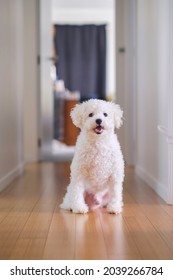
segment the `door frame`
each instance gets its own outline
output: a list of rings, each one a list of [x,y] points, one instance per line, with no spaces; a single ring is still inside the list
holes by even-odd
[[[45,15],[50,14],[51,12],[51,5],[50,0],[38,0],[36,5],[37,11],[37,32],[38,36],[37,49],[37,58],[38,80],[38,86],[37,84],[38,92],[38,107],[37,105],[38,111],[37,115],[38,135],[37,143],[38,151],[38,157],[39,161],[52,160],[52,153],[51,148],[52,150],[53,130],[53,86],[49,86],[44,83],[44,77],[46,73],[45,68],[47,66],[50,68],[53,49],[53,46],[49,53],[44,49],[42,41],[47,39],[48,35],[44,29],[43,31],[43,25],[45,25]],[[52,36],[52,30],[50,22],[48,22],[50,28],[50,32],[49,37]],[[47,10],[50,5],[50,11]],[[52,42],[51,37],[49,42]],[[51,75],[48,72],[47,75]],[[50,90],[50,96],[48,91]],[[50,20],[51,22],[51,15]],[[51,78],[50,81],[51,84]]]
[[[173,205],[173,171],[172,173],[173,167],[173,1],[169,0],[170,10],[169,18],[170,22],[170,31],[169,29],[170,35],[170,42],[169,47],[170,59],[168,67],[169,67],[169,72],[170,74],[169,79],[170,83],[168,89],[169,87],[168,114],[168,127],[165,127],[161,125],[158,125],[158,129],[165,137],[168,147],[168,184],[167,199],[167,203]]]
[[[134,166],[136,162],[136,155],[135,151],[136,143],[136,129],[137,97],[136,90],[137,60],[136,46],[137,38],[137,0],[125,1],[127,0],[116,0],[116,54],[117,55],[116,62],[116,83],[117,87],[116,98],[116,102],[120,104],[125,113],[124,116],[124,122],[123,126],[118,134],[122,145],[122,148],[126,163],[130,165]]]

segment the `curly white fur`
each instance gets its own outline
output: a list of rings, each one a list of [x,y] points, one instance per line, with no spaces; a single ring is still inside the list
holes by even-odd
[[[74,157],[71,166],[71,180],[62,203],[60,207],[67,210],[71,210],[75,213],[87,213],[89,208],[94,209],[97,207],[107,206],[107,211],[111,213],[120,213],[122,210],[122,185],[124,178],[124,162],[119,142],[115,133],[115,128],[119,128],[122,124],[122,117],[123,113],[119,106],[119,105],[101,100],[93,99],[79,104],[72,110],[71,115],[73,123],[82,130],[81,131],[77,140]],[[94,205],[89,205],[93,203]]]

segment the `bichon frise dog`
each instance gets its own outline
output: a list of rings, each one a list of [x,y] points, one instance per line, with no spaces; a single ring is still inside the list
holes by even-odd
[[[123,113],[118,104],[101,100],[92,99],[75,106],[71,113],[71,117],[74,124],[81,130],[76,143],[75,152],[71,166],[71,180],[62,203],[60,207],[64,209],[73,211],[75,213],[87,213],[91,209],[107,206],[107,212],[119,214],[122,210],[122,185],[124,178],[124,162],[119,142],[115,133],[115,128],[119,128],[122,124],[122,117]]]

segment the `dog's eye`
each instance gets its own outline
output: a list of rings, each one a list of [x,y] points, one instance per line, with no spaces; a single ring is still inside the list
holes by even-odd
[[[90,112],[89,117],[93,117],[93,113],[91,113]]]
[[[109,115],[106,113],[102,114],[106,117]]]

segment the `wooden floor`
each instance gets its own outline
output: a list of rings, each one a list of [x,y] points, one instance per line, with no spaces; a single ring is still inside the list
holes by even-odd
[[[99,210],[84,215],[63,211],[59,209],[59,205],[65,192],[65,188],[69,180],[69,164],[63,163],[42,163],[40,164],[31,164],[27,166],[23,175],[2,192],[0,194],[0,259],[173,259],[173,207],[167,205],[142,181],[134,175],[133,168],[126,167],[126,174],[124,186],[124,210],[122,214],[116,215],[106,213],[105,209]]]

